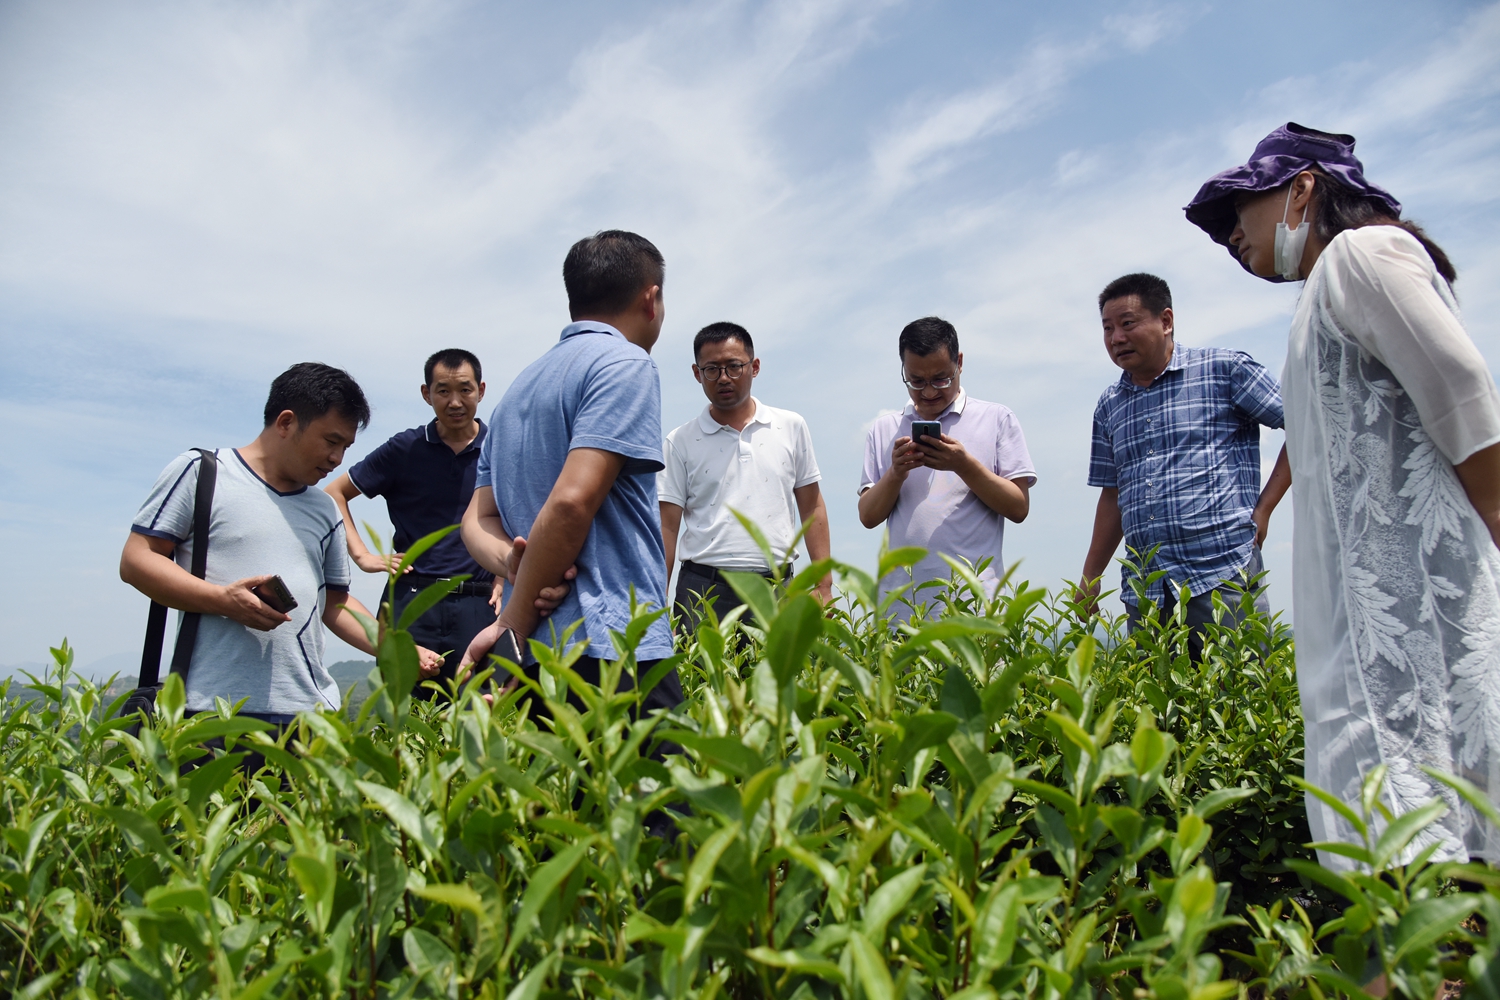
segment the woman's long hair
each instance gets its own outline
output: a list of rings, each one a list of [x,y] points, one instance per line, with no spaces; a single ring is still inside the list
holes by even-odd
[[[1420,242],[1429,254],[1438,272],[1451,284],[1456,280],[1456,270],[1446,252],[1432,240],[1419,225],[1409,220],[1393,220],[1380,202],[1362,195],[1355,190],[1319,170],[1312,170],[1316,177],[1317,207],[1313,225],[1321,240],[1330,241],[1341,232],[1371,225],[1393,225],[1408,232]]]

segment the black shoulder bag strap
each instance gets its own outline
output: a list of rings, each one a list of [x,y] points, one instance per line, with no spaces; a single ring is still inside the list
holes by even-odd
[[[217,474],[216,452],[199,448],[201,459],[195,492],[193,534],[192,574],[201,579],[205,578],[212,506]],[[159,684],[161,655],[163,650],[168,607],[153,600],[149,613],[139,683],[140,688],[151,688]],[[196,639],[201,613],[184,613],[174,649],[170,671],[186,678]]]

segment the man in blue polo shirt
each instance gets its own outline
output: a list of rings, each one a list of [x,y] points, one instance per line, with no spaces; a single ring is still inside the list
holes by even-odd
[[[459,523],[473,493],[476,467],[487,429],[475,416],[485,391],[480,360],[467,350],[447,349],[434,353],[426,362],[421,394],[436,416],[430,423],[395,434],[326,488],[342,515],[349,554],[361,571],[384,574],[400,562],[407,547],[428,533]],[[436,677],[440,684],[451,680],[462,654],[476,634],[496,620],[495,576],[472,559],[456,531],[422,554],[394,589],[396,617],[420,590],[443,578],[466,574],[471,577],[415,622],[410,630],[417,644],[447,654]],[[385,497],[390,520],[394,528],[393,553],[384,558],[367,549],[350,514],[349,501],[358,496]],[[432,691],[419,683],[417,696],[430,698]]]
[[[1163,617],[1173,611],[1181,584],[1191,591],[1185,618],[1193,628],[1189,651],[1195,660],[1202,654],[1202,627],[1213,619],[1212,594],[1218,590],[1229,611],[1224,624],[1235,624],[1241,615],[1237,586],[1244,586],[1263,571],[1260,550],[1273,510],[1291,483],[1284,447],[1264,491],[1260,489],[1259,426],[1283,427],[1283,406],[1278,381],[1245,352],[1189,347],[1175,343],[1171,295],[1167,283],[1155,275],[1136,273],[1112,281],[1098,297],[1106,349],[1123,375],[1102,393],[1095,412],[1089,484],[1101,488],[1090,549],[1083,568],[1081,599],[1091,605],[1098,593],[1099,579],[1121,541],[1140,554],[1157,549],[1147,572],[1164,570],[1165,576],[1149,586],[1145,595],[1160,606]],[[1122,571],[1122,594],[1133,630],[1142,615],[1129,566]],[[1270,610],[1262,590],[1256,602],[1262,612]]]
[[[665,550],[660,528],[656,473],[663,468],[659,372],[649,353],[659,335],[664,316],[662,256],[650,242],[632,232],[606,231],[575,243],[562,267],[573,322],[564,328],[559,342],[518,376],[496,410],[481,458],[474,497],[464,519],[463,538],[475,560],[497,573],[516,566],[498,623],[475,638],[464,661],[478,662],[491,651],[523,664],[527,637],[550,643],[574,622],[581,622],[571,641],[587,643],[586,656],[573,667],[586,681],[598,682],[600,660],[620,657],[611,633],[624,631],[630,619],[632,592],[637,602],[656,608],[666,606]],[[642,675],[673,649],[664,617],[651,625],[634,652]],[[561,584],[574,564],[578,573],[572,589],[547,623],[541,622],[537,605],[544,588]],[[644,708],[670,707],[682,701],[681,688],[674,670],[644,698]],[[513,541],[526,537],[530,546],[517,558]]]

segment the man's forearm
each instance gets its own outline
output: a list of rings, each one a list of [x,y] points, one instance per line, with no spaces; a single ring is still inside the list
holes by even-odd
[[[804,536],[810,561],[817,561],[828,558],[831,554],[831,538],[825,501],[820,493],[811,515],[812,522]]]
[[[501,625],[512,629],[525,640],[541,620],[535,604],[542,589],[563,583],[565,573],[575,562],[592,527],[593,513],[571,503],[548,502],[539,515],[527,540],[528,545],[500,618]]]
[[[1090,547],[1084,564],[1081,582],[1087,584],[1098,580],[1103,574],[1123,538],[1122,522],[1117,497],[1117,491],[1113,488],[1105,488],[1102,492],[1096,508],[1096,515]]]
[[[964,469],[959,474],[965,483],[986,506],[1001,516],[1018,523],[1024,521],[1029,513],[1029,492],[1018,484],[995,473],[983,465],[971,455]]]
[[[353,520],[349,505],[350,495],[361,495],[347,472],[325,489],[334,501],[338,509],[346,531],[346,544],[350,557],[358,564],[361,558],[370,554]]]
[[[865,528],[874,528],[886,521],[899,498],[902,484],[889,470],[859,497],[858,508],[861,521]]]
[[[477,488],[461,520],[460,536],[469,553],[479,565],[502,579],[509,579],[508,561],[511,553],[512,541],[495,506],[492,488],[488,486]]]
[[[122,580],[153,600],[170,608],[186,612],[219,615],[225,614],[223,587],[199,578],[180,566],[171,558],[153,551],[143,535],[132,533],[121,558],[120,575]]]
[[[1261,492],[1256,504],[1256,509],[1268,513],[1274,510],[1291,486],[1292,481],[1286,447],[1283,445],[1265,486]]]
[[[369,611],[347,591],[328,590],[327,603],[323,617],[324,624],[337,637],[367,655],[377,655],[377,650],[369,641],[363,625],[350,612],[350,608],[369,616]]]
[[[659,513],[664,546],[664,555],[666,567],[668,593],[670,593],[670,585],[675,563],[677,543],[684,511],[683,507],[669,501],[659,501]]]

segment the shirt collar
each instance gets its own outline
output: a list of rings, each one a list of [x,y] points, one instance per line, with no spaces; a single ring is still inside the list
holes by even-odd
[[[483,421],[475,418],[480,427],[475,437],[458,455],[480,448],[485,438],[487,429]],[[424,427],[424,437],[427,442],[447,446],[442,440],[437,428],[437,419],[435,418]]]
[[[1135,384],[1129,372],[1121,371],[1121,384],[1125,387],[1132,390],[1143,391],[1152,387],[1169,372],[1181,371],[1185,365],[1184,353],[1189,349],[1174,341],[1173,350],[1165,369],[1155,377],[1150,385],[1142,387]]]
[[[936,419],[940,420],[951,412],[957,416],[962,416],[967,400],[966,390],[960,388],[960,392],[953,402],[940,413]],[[909,399],[903,411],[904,414],[915,415],[915,406]]]
[[[712,415],[712,407],[710,403],[700,414],[698,421],[701,430],[705,433],[712,434],[724,428],[734,433],[738,433],[726,424],[719,423]],[[757,423],[770,423],[770,412],[752,395],[752,400],[755,404],[755,411],[746,426]]]
[[[623,340],[627,339],[618,329],[606,323],[595,320],[585,320],[571,323],[563,328],[559,340],[565,340],[577,334],[593,332],[610,334]]]

